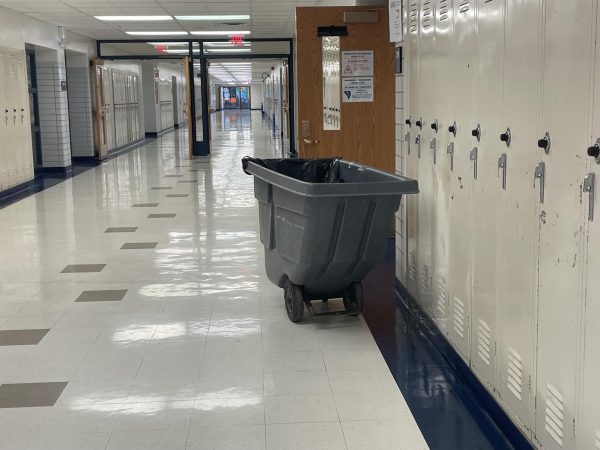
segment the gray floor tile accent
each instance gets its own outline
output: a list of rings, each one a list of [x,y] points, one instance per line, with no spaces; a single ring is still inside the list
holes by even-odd
[[[140,203],[138,204],[134,204],[131,206],[136,207],[156,207],[160,204],[156,203]]]
[[[83,291],[75,301],[76,302],[89,302],[120,301],[124,297],[128,290],[93,290],[91,291]]]
[[[24,330],[0,330],[0,346],[29,345],[37,345],[42,339],[50,330],[48,329],[26,329]]]
[[[72,265],[67,265],[60,273],[86,273],[99,272],[103,270],[106,266],[106,264],[76,264]]]
[[[177,215],[174,213],[164,213],[162,214],[150,214],[146,217],[149,218],[173,218]]]
[[[178,183],[197,183],[200,181],[196,180],[182,180],[178,181]]]
[[[54,405],[68,383],[66,382],[47,382],[45,383],[27,383],[5,384],[0,385],[0,408],[46,407]]]
[[[153,249],[157,246],[158,242],[139,242],[137,243],[124,243],[121,247],[121,249]]]
[[[138,227],[110,227],[105,230],[105,233],[113,233],[130,232],[134,232],[138,230]]]
[[[152,187],[151,190],[167,190],[172,189],[172,187]]]
[[[188,194],[167,194],[166,197],[169,198],[180,198],[187,197],[190,195]]]
[[[167,177],[183,177],[183,175],[181,174],[170,174],[166,175],[163,176]]]

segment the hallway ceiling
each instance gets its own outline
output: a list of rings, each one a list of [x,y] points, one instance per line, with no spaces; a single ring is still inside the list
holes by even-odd
[[[64,1],[42,0],[27,0],[19,2],[15,0],[0,0],[0,5],[48,23],[62,26],[79,34],[96,39],[133,39],[126,31],[147,31],[177,32],[206,31],[251,31],[250,37],[293,37],[295,28],[295,7],[300,6],[333,6],[354,5],[352,0],[242,0],[200,1],[168,0],[153,1],[149,0],[68,0]],[[250,15],[250,20],[229,20],[224,23],[220,21],[184,21],[176,20],[149,22],[132,21],[106,22],[98,20],[93,16],[134,16],[230,15]],[[186,38],[184,34],[173,38]]]

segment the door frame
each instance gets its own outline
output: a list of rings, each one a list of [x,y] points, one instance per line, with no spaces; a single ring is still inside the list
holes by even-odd
[[[188,112],[188,119],[190,139],[190,156],[210,156],[210,118],[209,113],[210,95],[208,83],[208,69],[209,61],[233,59],[240,60],[269,59],[276,59],[287,60],[288,71],[288,118],[290,125],[289,133],[290,157],[297,157],[295,133],[295,105],[294,92],[295,88],[294,65],[294,38],[245,38],[243,42],[288,42],[288,52],[267,54],[263,53],[237,55],[227,54],[215,54],[205,55],[204,48],[204,42],[229,42],[229,39],[220,38],[198,39],[159,39],[162,43],[188,43],[188,55],[183,54],[175,55],[107,55],[102,53],[102,44],[122,44],[126,43],[145,44],[155,42],[157,38],[152,39],[113,39],[96,41],[96,53],[98,59],[111,60],[179,60],[187,56],[187,88],[189,93]],[[202,125],[203,129],[202,140],[196,140],[196,98],[199,94],[201,99]],[[194,66],[194,61],[200,61],[200,70],[201,92],[196,94],[193,82]],[[193,119],[189,121],[189,115]]]

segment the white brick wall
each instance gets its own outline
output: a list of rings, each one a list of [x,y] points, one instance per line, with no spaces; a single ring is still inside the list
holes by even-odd
[[[94,157],[94,151],[92,116],[91,94],[89,72],[88,67],[67,67],[68,93],[68,105],[70,124],[71,151],[73,157]]]
[[[395,104],[396,108],[395,113],[395,169],[397,174],[404,175],[404,127],[403,123],[404,117],[404,75],[396,75],[395,84]],[[406,266],[405,213],[405,197],[403,197],[399,210],[396,216],[396,275],[401,282],[405,282]]]
[[[38,62],[36,69],[37,73],[38,99],[39,104],[43,167],[47,168],[60,167],[67,167],[71,165],[71,154],[67,92],[61,90],[61,81],[66,81],[66,73],[64,64],[56,62]]]

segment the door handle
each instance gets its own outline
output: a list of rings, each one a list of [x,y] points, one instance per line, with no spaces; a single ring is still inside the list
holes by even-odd
[[[499,157],[498,164],[498,175],[500,175],[500,170],[502,170],[502,189],[506,190],[507,170],[507,155],[508,154],[504,153]]]
[[[451,155],[450,156],[450,170],[453,171],[454,153],[454,142],[450,142],[447,147],[447,154]]]
[[[319,142],[319,141],[315,139],[316,140],[312,140],[305,138],[304,137],[303,142],[306,144],[318,144]]]
[[[543,204],[544,202],[544,195],[545,173],[545,162],[541,162],[536,165],[536,166],[534,174],[534,188],[535,186],[536,180],[539,179],[540,181],[540,187],[539,185],[540,193],[540,203]]]
[[[470,155],[470,160],[473,161],[473,175],[475,180],[477,180],[477,163],[478,149],[479,148],[475,147],[471,150]]]
[[[594,210],[595,190],[595,173],[589,173],[584,179],[583,187],[583,191],[589,193],[588,220],[593,221]]]

